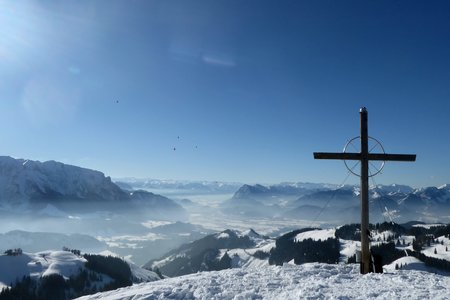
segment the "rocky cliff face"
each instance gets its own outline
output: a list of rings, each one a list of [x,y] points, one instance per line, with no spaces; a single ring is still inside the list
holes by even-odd
[[[163,216],[168,212],[184,213],[184,209],[173,201],[165,197],[144,191],[137,191],[133,193],[125,192],[108,177],[101,172],[76,166],[69,165],[54,161],[43,162],[13,158],[5,156],[0,156],[0,208],[18,210],[41,209],[49,204],[65,211],[78,210],[113,210],[119,208],[152,210]]]

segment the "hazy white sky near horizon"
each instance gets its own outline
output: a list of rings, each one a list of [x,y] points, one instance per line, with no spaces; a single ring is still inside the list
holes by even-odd
[[[0,0],[0,114],[2,155],[39,160],[55,160],[99,170],[112,177],[147,177],[151,178],[273,183],[284,181],[299,181],[341,183],[347,172],[341,161],[314,161],[313,151],[341,151],[347,140],[359,134],[359,107],[366,106],[369,112],[369,134],[383,142],[387,153],[417,153],[416,163],[388,163],[383,173],[375,178],[377,183],[397,183],[415,186],[439,185],[450,182],[450,90],[450,3],[446,1],[295,1],[13,1]]]

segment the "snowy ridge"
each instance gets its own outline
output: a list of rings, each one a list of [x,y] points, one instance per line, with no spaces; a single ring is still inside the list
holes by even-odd
[[[144,265],[144,267],[153,269],[158,268],[162,274],[171,277],[177,276],[209,270],[218,270],[233,267],[238,267],[262,264],[268,264],[268,259],[259,259],[254,256],[257,251],[260,255],[264,253],[268,254],[275,244],[274,240],[260,235],[251,229],[246,231],[228,230],[206,236],[203,238],[182,246],[177,249],[171,251],[164,256],[157,260],[153,260]]]
[[[262,268],[233,269],[220,271],[204,272],[148,283],[83,297],[78,299],[103,299],[107,300],[130,299],[136,300],[151,299],[282,299],[441,299],[447,299],[450,289],[450,277],[413,270],[403,270],[380,274],[368,274],[361,277],[358,265],[330,265],[314,263],[301,265],[270,266]]]

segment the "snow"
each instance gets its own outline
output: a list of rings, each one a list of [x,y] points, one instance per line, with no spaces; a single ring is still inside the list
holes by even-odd
[[[78,274],[80,268],[83,269],[86,261],[84,258],[76,256],[70,252],[62,251],[45,251],[34,254],[28,253],[23,253],[22,255],[14,256],[1,255],[0,258],[0,280],[0,286],[8,286],[24,276],[30,276],[34,279],[56,273],[60,274],[66,278],[68,278],[73,275]]]
[[[449,239],[442,236],[442,237],[437,238],[438,242],[439,243],[431,243],[430,247],[425,246],[423,250],[421,252],[427,256],[432,257],[436,257],[434,258],[449,260],[450,262],[450,243]],[[436,249],[436,255],[434,252]],[[446,247],[448,251],[446,251]],[[443,242],[443,244],[440,243]]]
[[[218,234],[216,238],[219,239],[227,239],[229,238],[229,234],[224,232],[223,232],[219,234]]]
[[[331,265],[315,263],[296,265],[286,264],[282,266],[269,266],[262,268],[232,269],[210,272],[204,272],[137,285],[130,287],[83,297],[78,299],[103,299],[107,300],[122,299],[136,300],[151,299],[282,299],[447,299],[450,291],[450,277],[416,270],[393,270],[388,273],[359,275],[359,265]],[[410,265],[414,265],[413,260]]]
[[[377,231],[373,230],[371,232],[371,239],[376,242],[377,241],[385,241],[389,239],[389,238],[393,238],[395,235],[395,233],[393,231],[389,230],[378,233]]]
[[[320,229],[316,230],[313,230],[305,232],[300,233],[296,235],[295,240],[296,242],[300,242],[306,239],[310,238],[316,241],[320,240],[324,241],[328,239],[329,238],[334,238],[335,236],[335,229]]]
[[[362,244],[358,241],[344,240],[340,239],[341,248],[340,253],[341,256],[340,259],[341,262],[345,263],[347,262],[349,257],[351,257],[356,254],[356,251],[361,249],[360,244]]]
[[[427,229],[429,229],[433,227],[438,227],[447,226],[444,224],[440,223],[437,223],[433,224],[416,224],[412,226],[415,227],[421,227]]]
[[[68,279],[70,276],[78,274],[80,269],[83,269],[85,264],[86,260],[75,255],[70,252],[64,251],[56,251],[52,252],[44,252],[38,253],[47,261],[48,265],[47,269],[42,273],[42,276],[47,276],[53,274],[59,274]]]
[[[153,281],[160,280],[159,276],[156,273],[140,267],[132,262],[132,261],[128,259],[124,259],[128,264],[133,275],[134,279],[140,282],[148,282]]]
[[[398,259],[395,261],[388,265],[383,266],[383,269],[387,271],[394,271],[396,266],[401,267],[402,270],[412,270],[429,271],[427,272],[432,271],[432,268],[427,267],[423,262],[416,258],[411,256],[408,256]]]
[[[252,256],[258,251],[262,251],[268,253],[275,245],[275,241],[271,240],[267,240],[262,242],[254,248],[246,249],[239,249],[241,248],[233,249],[222,249],[220,255],[220,259],[226,252],[232,258],[231,265],[234,268],[251,268],[264,267],[269,266],[268,259],[259,259]]]
[[[160,260],[153,262],[152,266],[150,266],[154,269],[155,268],[159,268],[169,262],[172,261],[177,258],[181,258],[186,256],[185,252],[180,254],[175,255],[171,255],[161,260]]]

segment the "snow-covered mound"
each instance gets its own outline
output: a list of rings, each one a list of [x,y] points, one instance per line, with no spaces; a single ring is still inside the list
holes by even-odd
[[[332,265],[313,263],[301,265],[294,265],[272,266],[261,268],[235,269],[209,272],[204,272],[148,283],[83,297],[78,299],[104,299],[108,300],[121,299],[141,300],[148,299],[309,299],[447,299],[450,291],[450,277],[414,270],[407,270],[393,271],[389,273],[360,275],[358,265]]]
[[[64,251],[44,251],[33,254],[34,253],[24,253],[16,256],[0,255],[0,277],[0,288],[3,286],[9,286],[18,279],[22,279],[23,276],[29,276],[33,279],[38,279],[43,276],[47,276],[56,273],[61,275],[66,278],[76,274],[83,268],[87,260],[82,257],[77,256],[70,252]]]
[[[87,260],[83,257],[68,251],[44,251],[36,253],[22,253],[18,255],[0,255],[0,288],[14,284],[16,280],[20,280],[25,276],[30,276],[33,280],[38,280],[42,277],[48,276],[52,274],[58,274],[62,276],[66,279],[77,275],[82,271],[86,269]],[[145,282],[159,280],[159,276],[154,272],[141,268],[129,260],[125,260],[130,268],[133,282]],[[108,276],[104,274],[100,274],[104,283],[109,283],[112,279]],[[118,256],[106,250],[102,255],[105,256]]]

